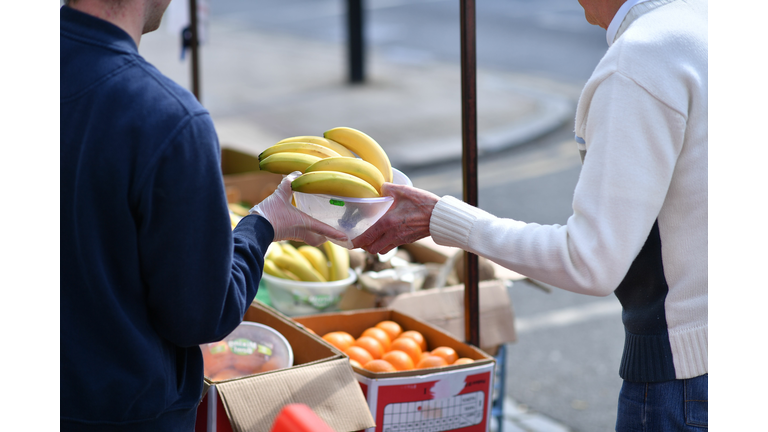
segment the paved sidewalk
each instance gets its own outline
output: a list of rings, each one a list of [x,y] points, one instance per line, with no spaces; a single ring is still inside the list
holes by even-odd
[[[500,429],[498,424],[494,418],[490,427],[492,432],[572,432],[573,430],[559,422],[544,415],[534,411],[512,399],[507,396],[504,401],[503,418],[503,429]]]
[[[298,135],[322,135],[323,131],[338,126],[354,127],[368,133],[383,146],[395,167],[404,168],[461,158],[461,84],[460,65],[431,62],[396,61],[379,56],[374,50],[368,53],[367,82],[362,85],[346,84],[346,52],[341,45],[239,29],[230,24],[212,21],[210,27],[210,41],[201,48],[201,102],[209,109],[216,125],[222,145],[256,153],[283,138]],[[480,153],[498,150],[529,141],[573,119],[579,87],[532,76],[477,69],[478,147]],[[162,29],[143,36],[139,52],[164,73],[188,89],[191,75],[188,61],[180,62],[180,40]]]

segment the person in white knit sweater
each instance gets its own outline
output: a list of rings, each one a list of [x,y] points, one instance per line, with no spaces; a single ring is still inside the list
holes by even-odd
[[[576,110],[575,133],[583,165],[573,198],[573,212],[565,226],[530,223],[495,216],[450,196],[440,197],[421,189],[385,183],[381,193],[396,198],[389,212],[365,233],[353,240],[353,245],[374,253],[384,253],[397,246],[431,235],[438,244],[462,248],[527,276],[575,293],[599,296],[615,294],[622,304],[625,330],[625,346],[619,372],[624,381],[620,394],[616,430],[707,430],[708,315],[708,5],[706,0],[580,0],[588,22],[606,29],[609,48],[584,87]]]

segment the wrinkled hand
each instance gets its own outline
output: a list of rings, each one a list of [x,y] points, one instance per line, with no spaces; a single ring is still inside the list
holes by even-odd
[[[370,253],[385,253],[400,245],[410,243],[430,235],[429,228],[430,219],[435,205],[439,200],[438,196],[422,189],[389,183],[384,183],[381,190],[382,196],[391,196],[395,199],[387,213],[365,232],[353,240],[353,247],[363,249]]]
[[[348,240],[346,234],[329,226],[309,216],[292,205],[291,201],[292,195],[291,182],[302,173],[295,171],[283,179],[274,193],[251,209],[249,213],[258,213],[267,219],[273,227],[275,234],[274,241],[287,240],[301,241],[317,247],[329,239],[334,239],[344,242]]]

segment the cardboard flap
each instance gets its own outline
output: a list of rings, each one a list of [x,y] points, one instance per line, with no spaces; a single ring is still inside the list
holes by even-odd
[[[443,329],[461,341],[465,341],[464,308],[464,285],[460,285],[441,289],[431,289],[402,294],[397,297],[387,306],[392,309],[419,319]],[[499,280],[484,281],[479,284],[479,320],[481,349],[494,354],[499,345],[516,341],[516,334],[514,324],[514,314],[504,281]]]
[[[237,174],[260,171],[258,156],[246,153],[232,148],[222,147],[221,152],[221,162],[222,172],[224,175]]]
[[[448,258],[462,250],[458,248],[439,245],[429,236],[412,243],[399,246],[401,248],[409,252],[414,259],[418,262],[425,263],[432,262],[441,264],[446,262]],[[512,281],[525,279],[525,276],[504,267],[492,261],[490,263],[494,269],[495,279],[501,279],[512,280]]]
[[[277,415],[284,406],[291,403],[302,403],[307,405],[334,430],[340,432],[359,431],[376,425],[347,358],[343,357],[335,360],[301,366],[294,369],[290,375],[273,373],[267,373],[244,380],[237,380],[216,384],[234,430],[238,432],[269,432]]]

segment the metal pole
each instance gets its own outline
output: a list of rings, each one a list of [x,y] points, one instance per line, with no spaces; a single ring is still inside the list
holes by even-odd
[[[364,59],[364,33],[363,29],[364,25],[363,0],[347,0],[347,16],[348,40],[349,82],[355,84],[365,82]]]
[[[461,76],[462,98],[462,140],[463,198],[466,203],[474,206],[478,206],[477,167],[477,111],[476,88],[476,33],[475,0],[461,0]],[[479,329],[479,263],[478,256],[465,251],[465,270],[464,274],[465,298],[465,333],[466,341],[478,347],[480,346]]]
[[[199,46],[198,39],[197,1],[198,0],[189,0],[190,23],[191,41],[191,78],[192,92],[197,99],[200,100],[199,60],[198,51]]]

